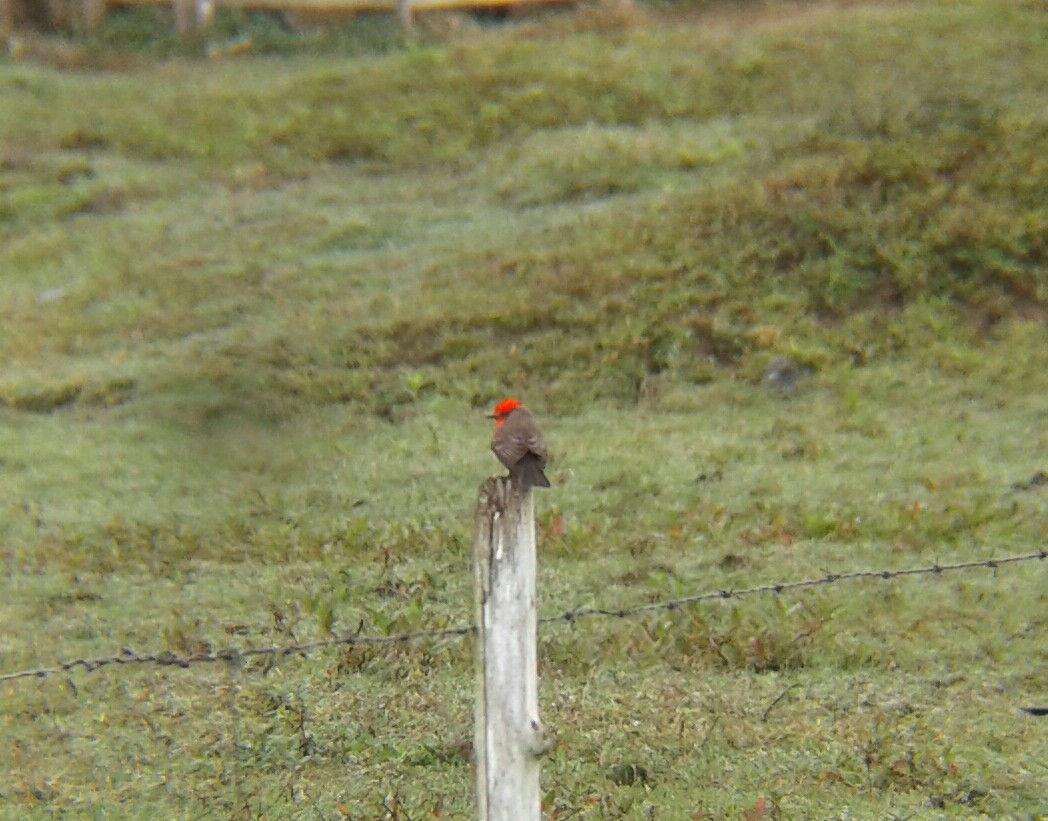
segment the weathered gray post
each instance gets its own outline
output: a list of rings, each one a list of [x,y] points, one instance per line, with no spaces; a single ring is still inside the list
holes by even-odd
[[[507,478],[490,478],[480,488],[474,522],[473,557],[475,577],[476,670],[475,731],[474,742],[479,821],[539,821],[541,814],[538,760],[554,746],[538,719],[536,579],[536,550],[533,490],[513,486]]]
[[[414,24],[413,11],[411,5],[411,0],[396,0],[396,13],[402,29],[404,33],[409,34],[413,33],[414,29]]]

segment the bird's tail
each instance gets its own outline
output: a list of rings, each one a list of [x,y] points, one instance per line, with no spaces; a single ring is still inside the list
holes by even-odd
[[[543,466],[539,459],[533,454],[527,454],[514,467],[512,474],[514,478],[526,487],[540,487],[547,488],[551,486],[549,481],[543,470]]]

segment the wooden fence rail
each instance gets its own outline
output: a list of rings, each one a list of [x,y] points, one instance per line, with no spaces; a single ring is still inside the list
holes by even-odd
[[[550,5],[571,5],[577,0],[72,0],[76,4],[73,10],[86,31],[94,30],[103,23],[112,9],[119,7],[158,5],[171,7],[173,23],[177,31],[184,32],[208,26],[218,8],[260,11],[283,11],[321,14],[330,13],[348,14],[374,12],[396,13],[404,28],[411,29],[415,13],[457,10],[501,9]],[[12,34],[17,22],[28,17],[39,18],[39,14],[27,14],[29,3],[36,3],[54,23],[60,15],[59,3],[54,0],[0,0],[0,37],[6,38]]]

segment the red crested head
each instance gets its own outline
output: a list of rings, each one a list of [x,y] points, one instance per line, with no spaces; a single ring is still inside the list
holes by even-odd
[[[502,424],[513,410],[523,406],[522,402],[515,398],[505,398],[496,405],[492,416],[495,420],[496,426]]]

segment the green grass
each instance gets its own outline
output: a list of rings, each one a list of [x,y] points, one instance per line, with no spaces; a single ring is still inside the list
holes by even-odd
[[[500,395],[520,394],[542,422],[553,451],[552,490],[539,496],[541,612],[619,606],[860,568],[895,568],[1041,550],[1048,534],[1046,488],[1027,481],[1046,467],[1048,403],[1048,21],[1043,3],[967,1],[655,10],[645,19],[602,8],[402,43],[381,30],[370,45],[346,29],[294,36],[254,30],[261,54],[208,62],[186,58],[201,43],[109,47],[141,33],[141,18],[117,18],[89,42],[31,41],[28,60],[0,62],[0,584],[0,673],[130,649],[182,653],[466,624],[471,619],[470,517],[477,486],[495,468],[483,414]],[[549,818],[1040,818],[1048,815],[1045,726],[1014,708],[1048,700],[1044,567],[1037,563],[966,574],[862,583],[542,629],[541,713],[561,741],[543,768],[544,807]],[[187,669],[112,668],[2,685],[2,817],[472,818],[470,642],[455,640]],[[796,392],[782,397],[759,381],[770,360],[786,354],[807,368]]]

